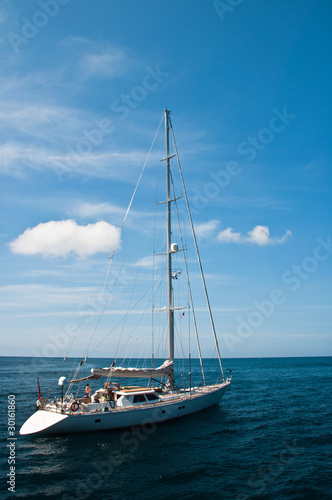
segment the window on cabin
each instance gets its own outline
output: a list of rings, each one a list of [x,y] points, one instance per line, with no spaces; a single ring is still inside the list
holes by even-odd
[[[145,402],[146,400],[144,395],[142,394],[138,394],[140,395],[134,395],[133,402],[134,403]]]
[[[150,401],[154,401],[159,399],[155,394],[149,393],[145,395],[148,400]]]

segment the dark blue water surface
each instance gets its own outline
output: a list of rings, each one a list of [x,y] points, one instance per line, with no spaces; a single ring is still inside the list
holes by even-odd
[[[84,499],[88,498],[109,499],[213,499],[332,499],[331,451],[332,410],[331,399],[332,377],[332,358],[233,359],[224,361],[224,368],[233,370],[232,390],[226,394],[220,405],[195,415],[150,428],[73,435],[49,438],[19,437],[18,429],[34,410],[37,393],[36,375],[39,375],[43,395],[47,395],[48,390],[57,377],[61,359],[16,358],[2,357],[0,361],[1,426],[2,446],[0,459],[2,475],[1,498]],[[16,440],[9,441],[7,407],[9,395],[16,395]],[[15,442],[15,493],[9,491],[5,480],[9,470],[10,442]],[[207,360],[205,364],[207,381],[215,382],[214,370],[216,361]],[[95,366],[108,366],[105,360],[89,361]],[[199,369],[199,362],[193,360],[193,372]],[[60,389],[55,386],[55,396]]]

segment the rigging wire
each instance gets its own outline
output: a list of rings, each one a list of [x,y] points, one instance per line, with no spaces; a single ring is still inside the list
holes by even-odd
[[[150,292],[151,288],[151,286],[149,289],[145,291],[145,292],[135,304],[131,307],[129,311],[127,311],[126,315],[123,317],[121,319],[106,335],[93,350],[93,351],[90,352],[90,356],[99,347],[124,320],[127,315],[131,313],[134,309],[146,295]],[[161,278],[160,276],[159,281]],[[119,356],[121,353],[120,351]],[[123,348],[125,346],[124,344]],[[128,342],[129,338],[127,341]]]
[[[183,176],[171,121],[169,116],[169,122],[172,133],[174,147],[175,149],[181,180],[194,240],[199,265],[211,323],[221,371],[224,380],[224,376],[216,333],[204,277],[194,228],[185,186]],[[153,276],[152,285],[134,305],[130,307],[133,295],[133,290],[127,312],[124,317],[109,332],[97,346],[89,353],[89,350],[90,346],[110,298],[109,295],[100,314],[94,329],[87,348],[85,357],[78,366],[75,376],[84,365],[87,360],[88,354],[91,355],[123,321],[126,321],[127,317],[146,295],[151,289],[154,296],[154,288],[158,282],[154,280],[154,265],[153,267]],[[138,180],[131,198],[120,229],[122,231],[125,224],[136,194],[140,182],[159,131],[164,116],[163,114],[146,159],[139,176]],[[188,287],[188,293],[192,310],[194,324],[204,384],[205,386],[205,378],[196,321],[193,303],[187,263],[185,252],[183,249],[183,255],[186,272]],[[184,249],[184,245],[180,222],[179,212],[178,210],[172,173],[171,174],[171,180],[174,197],[176,211],[182,248]],[[114,254],[114,250],[108,259],[108,266],[99,304],[101,305],[109,275]],[[146,307],[136,324],[134,330],[139,324],[148,307]],[[112,288],[113,290],[119,278],[123,264]],[[152,347],[154,352],[153,321],[152,323]],[[82,319],[81,324],[83,323],[88,311],[85,311],[85,315]],[[64,363],[67,358],[68,353],[62,362]],[[128,340],[133,336],[131,335],[123,347],[127,344]],[[189,351],[190,349],[190,334],[189,336]],[[183,353],[183,346],[181,341],[181,349]],[[159,286],[161,286],[161,282],[159,277]],[[125,326],[123,322],[122,333]],[[138,277],[136,276],[135,285]],[[189,331],[190,329],[190,321],[189,323]]]
[[[173,129],[170,117],[169,116],[169,121],[171,130],[178,163],[179,170],[186,202],[189,217],[195,246],[197,256],[204,290],[211,324],[214,338],[218,356],[219,363],[223,379],[224,381],[224,374],[221,359],[219,347],[213,318],[209,299],[202,267],[196,236],[192,218],[188,199],[181,167]]]
[[[136,274],[135,280],[132,287],[131,288],[131,293],[127,309],[127,313],[130,309],[136,287],[136,285],[140,272],[141,267],[140,265]],[[115,362],[118,357],[118,353],[120,342],[125,328],[126,322],[126,318],[128,317],[127,315],[124,321],[123,320],[122,328],[120,334],[115,352],[115,354],[114,361],[115,359]]]
[[[188,288],[190,303],[192,311],[196,340],[197,345],[198,349],[201,368],[203,381],[205,386],[205,377],[203,363],[201,350],[199,338],[195,312],[192,295],[188,267],[187,262],[185,254],[185,251],[183,251],[184,264],[185,268]],[[176,199],[175,200],[175,206],[178,223],[179,228],[179,232],[181,243],[182,248],[184,248],[184,244],[183,240],[181,227],[180,223],[178,210],[177,203]],[[172,185],[174,190],[173,178],[171,177]],[[175,195],[174,193],[174,197],[175,199]],[[174,135],[173,138],[174,141]]]
[[[121,226],[121,230],[122,230],[125,223],[128,215],[135,196],[137,190],[142,176],[146,166],[148,160],[155,141],[159,132],[160,126],[164,119],[164,114],[163,114],[161,119],[156,133],[152,142],[151,146],[144,164],[139,177],[135,188],[131,199],[129,204],[123,221]]]
[[[163,114],[160,121],[149,151],[141,171],[137,182],[132,196],[127,209],[121,226],[120,231],[122,231],[128,216],[130,210],[140,182],[152,150],[160,128],[164,118],[164,114]],[[90,346],[96,331],[109,300],[109,297],[105,304],[103,309],[100,314],[95,328],[90,339],[86,353],[85,360],[86,362],[88,350]],[[106,286],[106,282],[107,282],[111,264],[114,254],[114,250],[108,260],[108,267],[104,283],[102,294],[103,294]],[[73,343],[76,338],[77,333],[70,345],[69,350],[72,346]],[[79,371],[81,363],[75,373],[75,378]],[[66,361],[69,351],[68,352],[63,362]],[[85,314],[81,322],[80,327],[84,320]],[[53,386],[51,390],[53,390]],[[67,391],[68,393],[69,387]]]
[[[122,231],[131,207],[138,188],[140,182],[146,166],[156,139],[159,132],[160,127],[164,117],[164,114],[161,119],[155,135],[143,166],[142,168],[137,182],[132,196],[123,220],[120,231]],[[97,323],[93,333],[88,346],[87,351],[88,353],[88,348],[90,347],[91,343],[96,331],[101,319],[102,315],[104,312],[107,305],[108,301],[107,301],[99,317],[99,319]],[[109,258],[112,259],[114,255],[114,250]],[[107,275],[105,281],[104,286],[104,290],[106,285]]]
[[[57,384],[57,380],[59,376],[62,371],[64,365],[67,360],[69,353],[77,337],[81,330],[82,325],[86,318],[91,305],[96,299],[94,298],[97,296],[99,287],[97,287],[95,293],[91,297],[86,308],[84,313],[78,325],[74,324],[75,325],[76,333],[72,338],[66,353],[58,370],[55,380],[54,384],[52,385],[47,397],[47,401],[49,400],[54,389]],[[72,364],[72,367],[69,374],[69,379],[76,378],[75,375],[78,371],[76,367],[77,365],[78,356],[76,356]],[[107,264],[107,276],[109,271],[110,265],[110,260],[112,257],[114,252],[113,252]],[[67,390],[65,395],[67,395],[71,385]],[[79,368],[82,364],[82,361],[79,365]],[[102,295],[104,292],[104,286],[103,289]]]
[[[132,337],[132,336],[142,319],[146,313],[150,304],[150,300],[148,296],[145,303],[146,305],[143,306],[143,311],[137,321],[134,327],[131,332],[130,336],[122,347],[122,349],[117,357],[119,357],[121,353],[124,349],[129,341]],[[157,290],[159,290],[162,284],[163,277],[162,274],[159,278],[159,285],[158,283],[158,279],[156,282],[156,280],[152,283],[150,288],[149,288],[148,292],[150,292],[155,285],[157,286]],[[125,357],[120,364],[124,365],[123,364],[126,359]],[[164,274],[165,276],[166,272],[164,269]],[[133,351],[135,349],[132,349],[132,353]]]

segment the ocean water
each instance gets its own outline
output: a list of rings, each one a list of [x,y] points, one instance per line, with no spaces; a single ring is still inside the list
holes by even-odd
[[[331,452],[332,448],[332,408],[331,399],[332,377],[332,358],[224,359],[224,369],[232,369],[232,390],[226,394],[220,405],[188,417],[148,428],[44,438],[21,437],[18,432],[20,427],[35,409],[37,392],[36,373],[39,377],[43,396],[56,379],[61,359],[16,358],[2,357],[0,361],[1,429],[2,444],[0,457],[2,478],[0,498],[5,499],[84,499],[89,498],[123,500],[210,499],[280,499],[323,500],[332,498]],[[15,396],[15,436],[8,436],[8,396]],[[9,458],[15,459],[15,492],[8,491]],[[215,382],[214,371],[217,361],[205,360],[207,381]],[[95,366],[107,366],[106,360],[96,360]],[[199,371],[199,363],[194,359],[193,372]]]

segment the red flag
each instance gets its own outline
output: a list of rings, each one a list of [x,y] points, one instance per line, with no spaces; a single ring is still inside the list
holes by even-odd
[[[39,379],[37,376],[38,390],[38,399],[40,399],[41,395],[40,384],[39,383]]]

